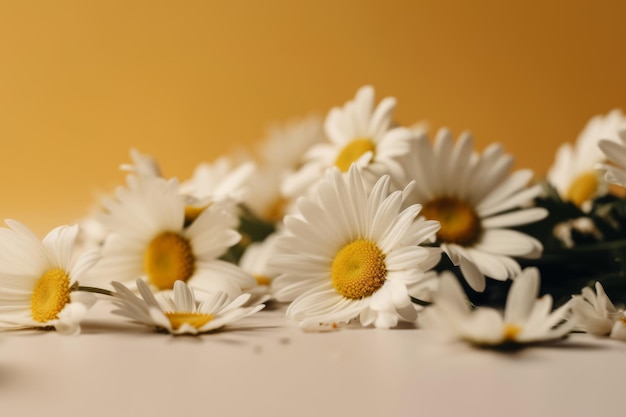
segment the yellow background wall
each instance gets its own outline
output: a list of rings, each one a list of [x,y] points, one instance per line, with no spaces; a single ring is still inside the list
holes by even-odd
[[[427,119],[434,129],[448,125],[456,135],[467,128],[473,132],[480,148],[493,141],[503,142],[508,150],[517,155],[517,167],[530,167],[544,174],[559,143],[573,140],[588,118],[616,107],[626,108],[626,2],[588,1],[288,1],[83,1],[0,1],[0,219],[14,218],[25,222],[41,234],[58,225],[71,222],[86,213],[98,191],[107,190],[123,181],[117,165],[127,161],[131,145],[158,158],[167,174],[187,178],[197,162],[212,160],[236,145],[249,145],[263,137],[268,122],[282,121],[317,111],[320,115],[350,98],[361,84],[372,83],[380,96],[398,97],[397,120],[404,125]]]

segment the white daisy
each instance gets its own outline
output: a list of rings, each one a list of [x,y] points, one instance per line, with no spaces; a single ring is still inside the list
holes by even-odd
[[[589,287],[583,288],[582,294],[573,296],[571,302],[572,312],[579,328],[588,333],[598,336],[610,335],[614,327],[624,316],[624,308],[617,309],[609,298],[600,282],[596,282],[595,287],[595,292]]]
[[[300,167],[304,152],[316,143],[320,143],[324,138],[321,119],[313,116],[300,120],[296,120],[283,125],[274,126],[269,129],[268,137],[261,145],[259,149],[261,161],[250,181],[249,191],[244,203],[255,215],[269,223],[281,223],[284,215],[292,210],[294,199],[283,194],[281,188],[282,181]]]
[[[218,259],[232,246],[240,241],[240,234],[235,230],[237,219],[219,203],[214,203],[199,213],[197,217],[189,226],[185,228],[185,200],[175,179],[168,180],[153,178],[140,181],[135,176],[128,176],[128,188],[119,187],[114,199],[104,200],[105,213],[100,217],[110,232],[103,248],[103,259],[94,270],[94,278],[106,283],[112,279],[131,284],[139,276],[160,290],[172,289],[176,280],[186,281],[193,287],[207,291],[224,291],[231,297],[239,295],[242,289],[256,286],[255,279],[236,266]]]
[[[283,183],[283,193],[288,196],[296,196],[305,195],[316,182],[321,179],[325,170],[330,167],[336,167],[342,172],[347,172],[352,163],[356,163],[363,170],[363,174],[372,185],[381,175],[390,174],[393,180],[402,176],[402,168],[398,161],[399,157],[409,152],[410,148],[409,142],[414,135],[409,128],[392,127],[392,114],[397,101],[390,97],[384,98],[375,109],[374,89],[368,85],[358,90],[355,99],[347,102],[343,108],[333,108],[325,119],[324,130],[330,142],[313,146],[304,156],[304,165]]]
[[[417,313],[411,301],[407,287],[412,287],[426,279],[424,271],[433,267],[440,259],[440,250],[417,246],[432,237],[439,227],[437,222],[416,219],[421,207],[417,204],[401,210],[402,203],[410,188],[390,193],[390,177],[385,175],[371,188],[365,186],[359,168],[355,164],[344,177],[337,168],[329,169],[318,187],[315,199],[304,197],[297,201],[298,213],[285,217],[285,234],[279,238],[273,266],[283,273],[273,281],[274,294],[277,301],[292,301],[287,310],[287,317],[300,321],[302,327],[345,322],[359,316],[362,326],[373,324],[377,327],[386,328],[395,326],[400,318],[414,322]]]
[[[204,201],[206,206],[215,201],[222,201],[230,199],[237,203],[241,202],[245,197],[248,191],[249,185],[249,181],[255,170],[255,164],[252,162],[245,162],[235,167],[231,160],[225,157],[221,157],[212,163],[201,163],[195,168],[193,176],[190,180],[186,181],[181,184],[181,192],[185,195],[190,196],[199,201]]]
[[[130,155],[133,162],[132,164],[123,164],[120,166],[120,170],[129,172],[141,178],[147,178],[162,177],[161,169],[155,158],[147,154],[143,154],[133,147],[130,151]]]
[[[279,273],[271,265],[271,261],[276,252],[276,246],[278,235],[274,234],[267,237],[264,241],[251,243],[246,249],[239,262],[240,268],[252,275],[257,281],[257,285],[268,288],[272,281]]]
[[[625,125],[626,119],[620,110],[613,110],[605,116],[596,116],[591,119],[579,135],[574,145],[567,143],[561,145],[557,151],[554,163],[547,173],[547,179],[556,189],[563,200],[571,202],[584,209],[589,208],[591,200],[606,193],[608,188],[602,178],[601,173],[596,169],[596,165],[606,159],[598,146],[598,142],[603,139],[619,143],[618,130]]]
[[[552,312],[552,299],[549,294],[537,299],[540,279],[537,268],[526,268],[514,279],[508,294],[504,313],[490,307],[479,307],[472,310],[469,302],[458,280],[453,275],[444,275],[441,280],[438,293],[432,306],[428,307],[420,317],[420,323],[424,328],[434,330],[447,339],[461,339],[475,345],[493,347],[516,346],[532,343],[553,341],[565,337],[574,327],[575,321],[567,321],[570,306],[566,304]]]
[[[281,190],[281,182],[284,176],[285,171],[273,169],[275,167],[263,166],[258,168],[250,182],[250,191],[243,203],[254,215],[266,222],[273,224],[278,224],[282,222],[284,215],[292,211],[294,203],[294,199],[284,195]]]
[[[605,180],[610,183],[626,187],[626,128],[620,130],[618,133],[620,139],[620,143],[609,140],[602,140],[598,143],[600,148],[608,160],[611,164],[601,164],[600,167],[606,171]]]
[[[610,338],[626,341],[626,312],[622,312],[618,319],[614,324],[609,335]]]
[[[6,220],[7,228],[0,228],[0,328],[53,327],[59,332],[67,334],[76,334],[80,332],[80,322],[96,299],[92,294],[78,292],[78,281],[99,259],[98,251],[90,251],[78,256],[74,249],[76,239],[78,232],[78,226],[63,226],[53,229],[41,242],[25,225],[13,220]]]
[[[325,139],[323,131],[323,126],[322,119],[314,114],[305,118],[291,121],[284,124],[274,125],[268,128],[267,139],[265,139],[259,148],[260,157],[263,165],[272,167],[282,172],[295,170],[300,166],[305,151],[314,145],[321,142]]]
[[[146,283],[141,280],[137,280],[136,284],[142,299],[135,296],[133,292],[119,282],[112,282],[115,292],[113,302],[118,308],[112,313],[129,318],[135,322],[174,334],[195,334],[204,333],[216,330],[257,312],[263,308],[263,304],[245,308],[242,307],[251,295],[243,294],[231,301],[226,293],[221,292],[211,293],[206,299],[198,303],[191,288],[181,281],[176,281],[171,295],[162,295],[159,302]]]
[[[505,280],[520,273],[520,266],[512,257],[538,257],[542,250],[542,245],[538,240],[510,228],[540,220],[549,214],[544,208],[519,208],[530,204],[541,192],[541,186],[526,187],[533,175],[530,170],[520,170],[510,173],[514,161],[511,155],[504,154],[502,146],[498,144],[491,145],[480,155],[473,152],[473,141],[470,134],[464,133],[455,144],[449,131],[442,129],[438,133],[433,147],[426,135],[419,136],[414,142],[414,148],[405,161],[405,167],[409,180],[416,180],[416,185],[409,197],[408,202],[423,204],[422,216],[441,222],[441,228],[437,234],[437,242],[455,265],[459,266],[469,285],[476,291],[483,291],[485,287],[485,275],[498,280]]]

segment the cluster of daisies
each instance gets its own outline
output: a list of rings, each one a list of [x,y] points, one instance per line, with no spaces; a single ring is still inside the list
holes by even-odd
[[[542,241],[519,228],[546,219],[550,211],[534,203],[547,191],[527,169],[513,171],[514,158],[496,143],[477,153],[470,133],[463,133],[456,139],[444,128],[431,139],[421,124],[405,128],[394,123],[395,99],[388,97],[376,104],[374,89],[366,85],[341,107],[332,108],[324,120],[313,117],[275,128],[255,154],[238,154],[198,165],[192,177],[184,182],[164,176],[154,158],[132,149],[131,162],[120,167],[127,172],[126,182],[98,203],[94,211],[77,225],[57,227],[41,241],[23,224],[9,219],[0,231],[0,326],[7,329],[42,327],[75,335],[93,303],[111,303],[112,313],[152,328],[175,334],[195,334],[214,331],[259,311],[268,303],[285,307],[286,317],[307,330],[333,329],[352,323],[389,329],[406,320],[445,336],[483,346],[520,345],[561,339],[573,330],[626,339],[625,309],[613,305],[599,281],[554,310],[550,294],[540,297],[540,276],[538,268],[520,266],[520,259],[539,259],[543,250]],[[576,144],[562,147],[547,178],[561,198],[584,210],[596,196],[626,185],[626,119],[618,111],[591,120]],[[470,303],[467,293],[482,293],[494,280],[511,282],[504,309]]]

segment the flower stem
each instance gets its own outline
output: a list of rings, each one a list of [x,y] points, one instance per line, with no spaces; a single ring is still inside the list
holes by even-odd
[[[79,291],[95,293],[101,294],[109,296],[114,296],[113,292],[108,290],[95,287],[85,286],[78,286],[77,289]]]

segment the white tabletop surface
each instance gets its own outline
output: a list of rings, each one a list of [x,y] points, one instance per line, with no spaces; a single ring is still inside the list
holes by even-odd
[[[626,373],[626,343],[576,334],[558,345],[529,348],[512,354],[475,349],[463,344],[443,344],[425,331],[413,328],[386,330],[349,328],[326,333],[306,333],[283,318],[283,310],[263,311],[231,330],[199,337],[174,337],[131,324],[116,316],[108,315],[109,304],[99,302],[85,322],[80,337],[65,336],[49,331],[12,332],[0,334],[0,415],[4,417],[35,416],[243,416],[247,415],[294,416],[625,416],[623,377]]]

